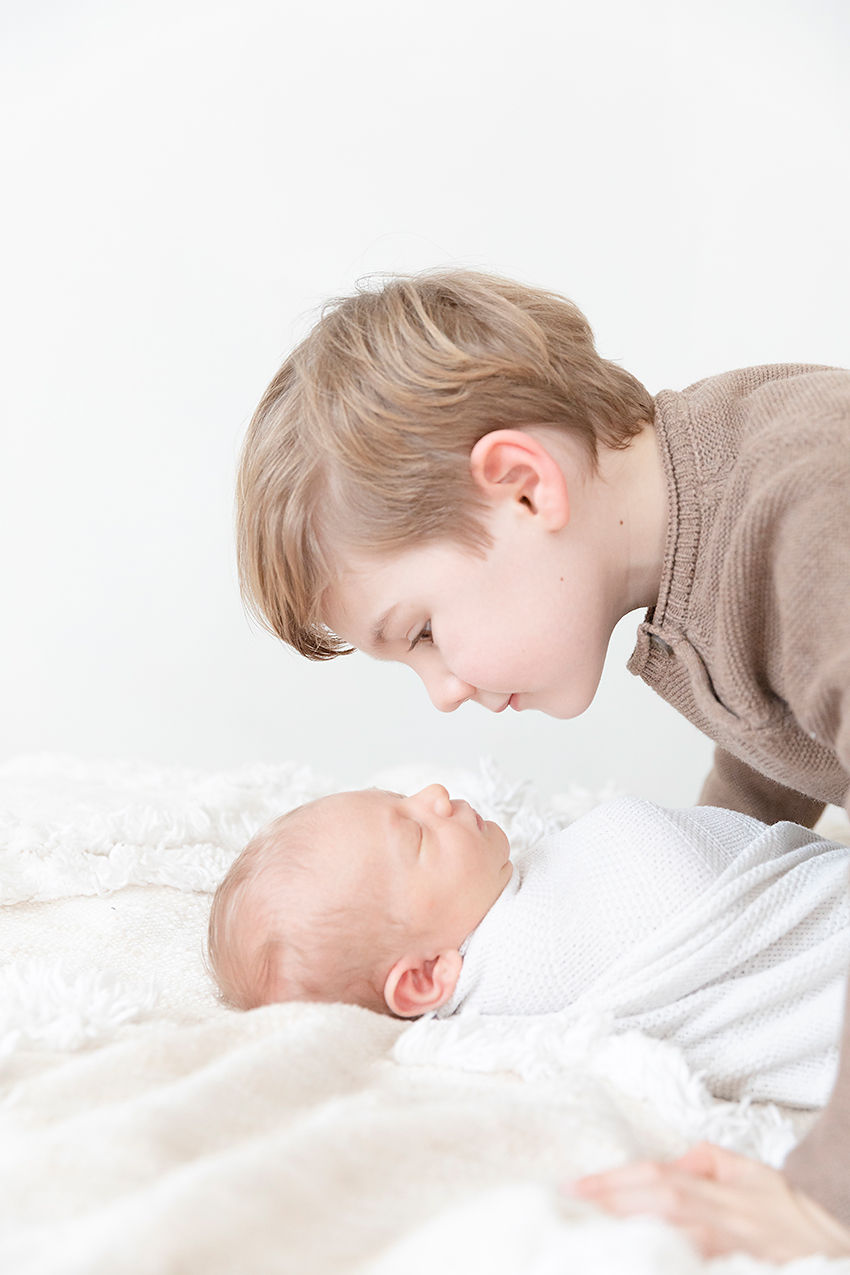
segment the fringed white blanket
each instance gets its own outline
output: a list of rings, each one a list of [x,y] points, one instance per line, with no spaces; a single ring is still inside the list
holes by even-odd
[[[704,1264],[677,1234],[658,1222],[615,1222],[557,1196],[558,1181],[638,1156],[674,1154],[702,1136],[779,1163],[795,1136],[793,1113],[770,1106],[715,1101],[672,1046],[634,1033],[613,1036],[598,1016],[567,1024],[556,1014],[533,1020],[520,1035],[498,1018],[404,1024],[351,1007],[298,1005],[235,1013],[218,1005],[203,970],[201,950],[210,890],[249,834],[275,814],[333,787],[294,766],[257,766],[226,774],[27,759],[0,768],[0,1081],[0,1269],[9,1275],[314,1275],[406,1275],[484,1271],[491,1275],[584,1275],[769,1271],[749,1258]],[[515,844],[530,845],[594,804],[594,796],[575,792],[546,807],[487,770],[453,779],[452,789],[505,826]],[[850,1267],[817,1257],[795,1266],[809,1275]],[[430,773],[379,777],[401,789],[443,775]]]

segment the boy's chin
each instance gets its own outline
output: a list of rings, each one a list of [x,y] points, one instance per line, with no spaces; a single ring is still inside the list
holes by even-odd
[[[516,696],[512,701],[510,707],[518,712],[537,711],[560,720],[568,720],[578,717],[586,711],[593,699],[593,695],[586,699],[577,700],[555,695],[551,696],[543,695],[539,696]]]

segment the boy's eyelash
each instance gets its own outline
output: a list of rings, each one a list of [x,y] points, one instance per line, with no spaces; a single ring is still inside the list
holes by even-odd
[[[432,641],[431,626],[430,620],[425,622],[419,632],[410,643],[409,651],[411,651],[422,641]]]

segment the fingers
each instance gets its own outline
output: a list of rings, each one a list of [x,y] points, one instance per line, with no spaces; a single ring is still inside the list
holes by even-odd
[[[722,1150],[713,1144],[704,1142],[694,1146],[681,1156],[670,1162],[681,1170],[693,1176],[708,1179],[717,1179],[719,1175],[717,1153]]]
[[[642,1160],[600,1174],[587,1176],[569,1185],[569,1193],[593,1203],[609,1212],[622,1216],[644,1213],[650,1213],[680,1225],[689,1220],[687,1215],[694,1200],[711,1198],[712,1183],[704,1178],[697,1178],[672,1164]]]
[[[597,1174],[588,1175],[569,1184],[569,1193],[585,1198],[592,1196],[601,1196],[619,1190],[642,1187],[652,1183],[664,1170],[666,1166],[658,1162],[650,1161],[637,1161]]]
[[[712,1221],[722,1210],[714,1200],[706,1199],[706,1190],[716,1189],[716,1184],[687,1174],[669,1164],[650,1162],[637,1162],[601,1174],[593,1175],[570,1184],[569,1194],[583,1199],[616,1216],[652,1215],[661,1218],[685,1231],[698,1250],[706,1257],[718,1256],[733,1249]]]
[[[703,1141],[696,1145],[675,1160],[665,1163],[650,1161],[635,1162],[595,1175],[589,1175],[575,1182],[577,1193],[587,1197],[591,1194],[623,1190],[669,1179],[676,1172],[707,1181],[730,1184],[761,1178],[766,1181],[775,1172],[761,1163]]]
[[[672,1163],[638,1162],[573,1182],[567,1192],[618,1216],[645,1214],[657,1216],[684,1230],[704,1256],[712,1257],[743,1250],[768,1261],[785,1261],[815,1253],[827,1253],[833,1256],[850,1254],[850,1233],[805,1196],[793,1190],[783,1175],[763,1164],[703,1143]]]
[[[756,1161],[729,1151],[708,1142],[702,1142],[689,1149],[685,1154],[670,1162],[673,1166],[695,1177],[730,1183],[744,1181],[765,1166]]]

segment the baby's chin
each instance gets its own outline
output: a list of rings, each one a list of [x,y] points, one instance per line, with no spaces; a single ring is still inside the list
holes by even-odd
[[[507,835],[502,827],[494,821],[488,820],[485,824],[485,828],[490,834],[491,840],[496,833],[495,839],[500,848],[504,851],[505,862],[509,862],[510,846],[509,840]]]
[[[504,891],[510,881],[513,874],[513,865],[508,855],[509,848],[506,841],[506,855],[505,860],[498,872],[493,895],[487,911],[492,907]]]

